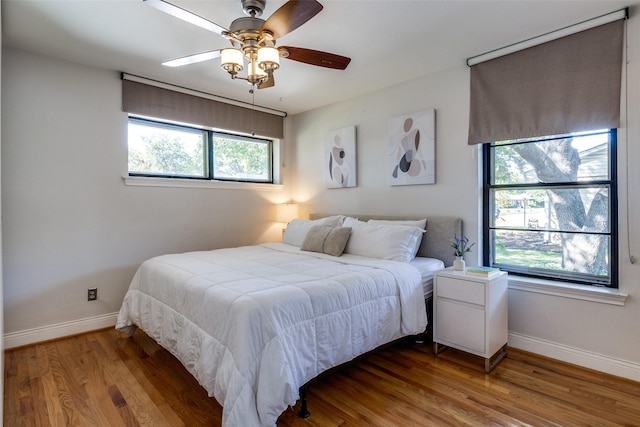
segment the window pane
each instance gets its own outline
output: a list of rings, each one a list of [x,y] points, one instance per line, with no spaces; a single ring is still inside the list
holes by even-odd
[[[214,162],[213,171],[214,178],[219,179],[226,179],[267,182],[271,182],[271,145],[270,141],[256,139],[242,138],[219,134],[214,134],[213,141]]]
[[[608,283],[609,277],[609,261],[608,256],[610,241],[609,235],[578,234],[528,230],[492,230],[491,239],[494,244],[492,249],[493,265],[509,269],[509,271],[539,275],[543,274],[551,278],[567,277],[604,283]],[[590,250],[595,247],[601,249],[596,251]]]
[[[494,210],[495,214],[491,220],[491,226],[498,228],[518,228],[573,232],[601,232],[606,233],[610,231],[609,218],[609,186],[602,185],[577,188],[560,188],[562,187],[515,189],[491,189],[492,198],[495,204]]]
[[[205,157],[206,132],[201,130],[161,124],[139,120],[130,120],[128,128],[129,160],[129,173],[135,173],[193,177],[207,177]]]
[[[557,183],[596,180],[608,180],[610,174],[609,167],[609,133],[597,133],[595,134],[553,138],[535,142],[521,141],[510,141],[497,144],[493,149],[493,158],[495,166],[494,184]]]
[[[485,146],[485,182],[486,208],[484,219],[488,226],[483,247],[485,251],[483,262],[516,274],[617,287],[617,250],[616,161],[616,130],[598,130],[567,135],[549,136],[513,141],[503,141]]]

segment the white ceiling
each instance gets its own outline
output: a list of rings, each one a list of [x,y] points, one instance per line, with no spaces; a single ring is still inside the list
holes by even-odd
[[[293,114],[336,102],[430,73],[464,64],[466,58],[630,6],[632,18],[640,0],[559,1],[541,0],[520,1],[454,0],[429,1],[425,0],[319,0],[325,8],[307,23],[278,40],[277,44],[315,49],[351,57],[352,61],[345,71],[331,70],[283,59],[275,75],[276,87],[255,91],[255,103]],[[228,40],[150,7],[141,0],[2,0],[2,45],[65,59],[77,63],[125,72],[247,102],[252,102],[248,83],[239,80],[232,81],[216,60],[174,68],[160,66],[163,61],[227,46]],[[227,28],[234,19],[243,16],[240,0],[169,0],[174,4]],[[265,19],[283,4],[284,0],[267,0],[267,6],[261,18]]]

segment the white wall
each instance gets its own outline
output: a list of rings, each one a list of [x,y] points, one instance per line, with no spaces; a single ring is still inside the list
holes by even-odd
[[[305,212],[400,214],[406,215],[439,214],[460,216],[464,222],[464,233],[480,243],[479,217],[481,183],[479,176],[478,149],[467,146],[469,91],[469,69],[461,62],[460,66],[341,103],[298,115],[293,118],[297,172],[293,190],[293,199],[305,204]],[[628,261],[627,234],[631,234],[631,245],[636,257],[640,259],[640,200],[637,186],[630,185],[629,199],[626,192],[626,159],[630,163],[629,183],[640,182],[640,168],[635,167],[640,161],[640,107],[640,26],[639,17],[629,20],[629,124],[624,121],[619,134],[619,176],[621,279],[619,286],[621,291],[630,295],[624,307],[510,289],[509,305],[510,343],[550,356],[620,375],[640,380],[640,308],[640,264],[631,265]],[[429,108],[436,108],[436,184],[405,187],[392,187],[388,185],[387,172],[388,121],[392,117]],[[326,189],[324,184],[323,153],[325,132],[349,125],[357,125],[357,155],[358,187],[345,189]],[[475,250],[466,260],[472,265],[481,260],[479,251]],[[630,231],[626,226],[626,210],[628,200],[630,211]],[[629,151],[625,142],[628,131]]]
[[[478,148],[466,146],[467,126],[463,120],[467,115],[469,101],[468,86],[468,69],[461,68],[434,75],[332,106],[294,116],[293,125],[296,142],[296,166],[298,173],[293,185],[294,191],[293,196],[309,211],[394,214],[415,214],[421,212],[436,214],[449,214],[453,212],[463,218],[467,232],[477,228],[476,194],[466,191],[475,188],[477,180],[475,163],[477,159]],[[388,121],[392,117],[424,110],[436,108],[436,185],[389,186],[388,171]],[[356,188],[325,189],[323,164],[325,132],[348,125],[356,125],[357,143],[357,176],[358,184]],[[457,197],[457,191],[465,191]]]
[[[3,319],[3,295],[2,262],[2,220],[0,215],[0,335],[3,335],[4,328]],[[4,373],[4,345],[3,340],[0,340],[0,367]],[[0,79],[1,79],[2,57],[1,59],[2,47],[1,39],[2,41],[1,8],[0,9]],[[4,400],[4,382],[0,380],[0,399]],[[0,417],[2,419],[3,409],[0,409]],[[1,133],[1,118],[0,120],[0,135]],[[1,98],[1,86],[0,84],[0,100]],[[1,105],[0,107],[0,119],[1,117]],[[1,177],[0,179],[0,190],[1,188]],[[1,200],[0,202],[0,213],[1,211]],[[1,151],[1,142],[0,143],[0,153]],[[0,195],[1,197],[1,190]],[[1,135],[0,140],[1,141]]]
[[[136,267],[144,260],[158,254],[215,248],[279,240],[282,227],[276,224],[273,203],[288,201],[289,194],[285,186],[279,190],[244,190],[124,186],[122,177],[127,173],[127,115],[121,111],[121,86],[118,72],[90,68],[20,51],[4,49],[2,64],[2,194],[5,338],[31,334],[35,340],[71,331],[64,325],[112,323]],[[99,301],[87,302],[87,288],[98,287]],[[35,333],[45,328],[45,335]],[[92,323],[86,319],[103,319]]]

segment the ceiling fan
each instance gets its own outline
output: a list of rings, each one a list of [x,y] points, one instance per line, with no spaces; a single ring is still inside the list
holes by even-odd
[[[184,9],[162,0],[144,0],[150,6],[183,20],[220,35],[231,42],[231,47],[192,55],[164,62],[163,65],[174,67],[200,62],[220,57],[222,68],[228,72],[232,79],[243,79],[260,89],[270,87],[275,84],[273,72],[279,68],[279,57],[316,66],[341,70],[346,69],[351,59],[340,55],[304,48],[288,46],[275,47],[277,39],[296,29],[311,19],[324,8],[317,0],[289,0],[272,14],[266,21],[258,18],[264,11],[266,0],[241,0],[244,12],[247,16],[235,19],[227,29]],[[241,77],[238,73],[245,68],[246,59],[247,77]]]

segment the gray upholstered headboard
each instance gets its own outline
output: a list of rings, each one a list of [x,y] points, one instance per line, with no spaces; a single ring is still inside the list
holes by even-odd
[[[446,266],[452,266],[454,259],[453,249],[450,247],[454,239],[454,235],[462,236],[462,220],[456,217],[440,216],[426,216],[427,222],[426,227],[427,231],[424,236],[419,250],[417,256],[427,257],[440,259],[444,262]],[[358,215],[347,214],[342,215],[353,217],[365,221],[372,219],[403,220],[416,220],[423,219],[426,217],[411,216]],[[318,219],[336,214],[323,214],[311,213],[309,219]]]

